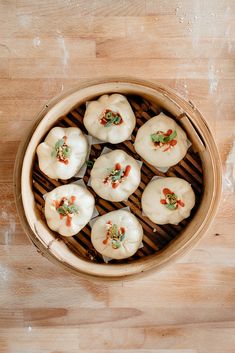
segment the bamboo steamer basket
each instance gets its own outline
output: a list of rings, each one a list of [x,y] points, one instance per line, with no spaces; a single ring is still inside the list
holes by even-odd
[[[76,274],[85,274],[105,278],[117,278],[137,274],[151,269],[158,270],[171,262],[193,247],[207,230],[213,219],[218,205],[221,192],[221,165],[219,155],[212,135],[208,126],[202,116],[192,103],[188,102],[169,88],[162,85],[130,78],[120,78],[86,82],[47,103],[38,115],[25,139],[21,144],[16,158],[14,175],[16,204],[21,223],[25,232],[37,248],[39,252],[53,262],[58,264]],[[73,182],[74,178],[67,181],[49,179],[39,170],[35,149],[53,126],[77,126],[86,132],[82,122],[86,102],[108,93],[120,93],[126,95],[133,109],[137,119],[137,124],[132,136],[132,141],[126,141],[115,146],[109,144],[93,145],[91,151],[91,158],[98,158],[104,146],[123,149],[135,158],[140,159],[133,148],[133,144],[138,128],[145,123],[148,119],[162,111],[173,117],[184,128],[192,144],[187,154],[183,160],[164,174],[159,171],[144,161],[141,172],[142,176],[140,185],[136,192],[126,201],[117,203],[108,202],[102,199],[88,186],[88,188],[95,196],[97,209],[101,215],[113,210],[128,206],[140,221],[144,229],[143,248],[139,249],[135,255],[128,259],[118,261],[114,260],[106,265],[101,256],[93,248],[90,239],[90,228],[89,224],[76,236],[68,238],[60,236],[47,227],[43,212],[44,203],[43,194],[60,185]],[[155,224],[142,214],[140,203],[142,191],[154,175],[180,177],[190,182],[196,195],[196,204],[189,218],[184,220],[177,226],[168,224],[161,226]],[[84,177],[84,183],[88,182],[90,171],[89,167]]]

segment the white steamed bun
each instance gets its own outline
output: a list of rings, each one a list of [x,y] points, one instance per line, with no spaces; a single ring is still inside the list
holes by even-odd
[[[153,180],[147,185],[142,195],[141,203],[144,214],[152,221],[157,224],[177,224],[190,215],[191,210],[195,204],[195,195],[191,186],[188,182],[183,179],[175,177],[166,177]]]
[[[74,184],[70,184],[66,185],[60,186],[54,189],[46,195],[45,206],[45,215],[47,223],[50,229],[57,232],[62,235],[67,237],[72,236],[76,234],[88,223],[92,216],[94,208],[94,198],[92,194],[84,187]]]
[[[134,145],[136,152],[146,161],[150,164],[157,168],[163,168],[170,167],[176,164],[181,160],[182,160],[187,152],[188,146],[187,136],[183,129],[171,118],[162,113],[147,121],[138,131]]]
[[[67,180],[74,176],[79,170],[84,163],[87,155],[88,149],[88,143],[86,138],[80,129],[76,127],[65,128],[59,127],[55,127],[51,129],[44,141],[37,148],[37,152],[39,164],[39,168],[41,169],[44,174],[53,179],[62,179]]]
[[[114,150],[114,151],[101,155],[95,162],[93,167],[91,171],[91,185],[94,190],[98,195],[106,200],[114,201],[119,202],[125,200],[138,188],[141,178],[140,167],[134,158],[130,156],[125,152],[121,150]]]
[[[143,229],[141,225],[135,216],[131,213],[127,211],[123,210],[116,210],[99,217],[98,218],[93,225],[91,235],[91,240],[93,245],[98,252],[103,255],[109,257],[113,259],[122,259],[127,258],[133,255],[138,249],[142,241],[143,235]]]
[[[131,135],[136,123],[136,119],[132,109],[126,97],[120,94],[114,94],[110,95],[103,95],[98,99],[94,101],[89,102],[85,113],[83,122],[88,132],[93,136],[103,141],[109,142],[115,144],[122,142],[128,139]]]

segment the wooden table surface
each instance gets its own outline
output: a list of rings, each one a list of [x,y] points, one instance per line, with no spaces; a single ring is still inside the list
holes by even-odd
[[[109,282],[97,282],[93,279],[74,276],[57,267],[38,254],[21,229],[14,204],[12,177],[15,156],[19,143],[36,114],[49,99],[85,80],[103,76],[126,75],[162,82],[174,88],[186,98],[194,102],[207,120],[215,137],[224,166],[232,143],[235,126],[235,66],[234,62],[235,46],[235,1],[207,0],[158,1],[154,0],[66,0],[0,0],[0,127],[1,135],[0,154],[1,162],[0,185],[1,196],[0,213],[0,353],[7,353],[93,353],[197,353],[235,353],[235,258],[234,254],[235,244],[235,201],[234,194],[226,189],[223,194],[218,214],[211,228],[198,245],[182,259],[158,273],[152,273],[140,278]]]

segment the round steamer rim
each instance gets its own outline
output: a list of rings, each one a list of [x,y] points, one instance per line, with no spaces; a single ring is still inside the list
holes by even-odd
[[[221,193],[222,183],[222,169],[219,154],[215,143],[207,124],[202,116],[192,103],[187,101],[172,90],[164,85],[126,77],[124,78],[110,78],[85,82],[49,101],[38,115],[25,138],[21,143],[17,153],[14,171],[14,184],[15,198],[17,209],[22,227],[30,239],[40,252],[51,261],[71,270],[75,274],[81,273],[106,278],[116,278],[130,275],[134,275],[147,270],[154,269],[159,269],[168,264],[194,246],[203,235],[209,227],[215,215],[218,206]],[[79,267],[70,264],[61,259],[58,253],[52,253],[38,238],[37,230],[34,226],[29,224],[30,220],[27,218],[23,203],[22,194],[22,188],[24,192],[25,176],[25,161],[31,140],[38,127],[48,113],[62,102],[68,99],[71,103],[71,97],[79,93],[82,97],[81,101],[85,101],[88,96],[90,100],[94,96],[115,92],[125,94],[130,93],[134,93],[149,99],[149,95],[155,102],[161,95],[161,100],[167,105],[169,110],[174,110],[176,116],[182,118],[181,122],[189,135],[195,149],[203,158],[203,153],[206,154],[204,162],[205,164],[206,158],[210,158],[210,176],[207,172],[206,178],[211,177],[207,187],[210,188],[210,201],[206,208],[206,212],[205,216],[193,234],[181,236],[174,240],[173,249],[162,250],[155,255],[151,255],[146,258],[140,259],[127,264],[101,264],[93,263],[77,258]],[[69,106],[69,111],[81,102]],[[27,176],[29,182],[31,176],[29,172]],[[59,113],[57,118],[64,113]]]

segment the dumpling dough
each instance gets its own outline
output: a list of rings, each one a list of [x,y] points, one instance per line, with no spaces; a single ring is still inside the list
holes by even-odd
[[[149,183],[143,192],[141,202],[143,211],[149,219],[155,223],[160,224],[177,224],[190,215],[191,210],[195,204],[195,195],[191,186],[188,182],[183,179],[174,177],[167,177],[153,180]]]
[[[110,95],[105,95],[101,96],[98,100],[89,102],[85,114],[83,122],[88,132],[93,136],[103,141],[109,142],[115,144],[125,141],[129,138],[134,128],[136,123],[136,119],[131,107],[126,97],[120,94],[114,94]]]
[[[187,136],[181,127],[171,118],[162,113],[147,121],[138,131],[134,145],[136,152],[145,160],[154,167],[158,168],[163,168],[170,167],[176,164],[183,159],[188,150]]]
[[[62,235],[67,237],[72,236],[76,234],[88,223],[92,216],[94,208],[94,203],[95,203],[93,195],[84,187],[74,184],[69,184],[67,185],[59,186],[50,192],[46,195],[45,206],[45,215],[48,225],[52,230],[57,232]]]
[[[124,210],[116,210],[99,217],[92,227],[91,238],[92,243],[95,249],[101,254],[105,256],[109,257],[113,259],[122,259],[127,258],[133,255],[138,249],[142,241],[143,235],[143,229],[141,225],[135,216],[129,212]]]
[[[66,180],[74,176],[79,170],[84,163],[87,155],[88,149],[88,143],[86,138],[80,129],[76,127],[65,128],[59,127],[54,127],[48,134],[44,142],[37,147],[37,151],[39,163],[39,168],[49,177],[53,179],[62,179]]]
[[[96,161],[91,171],[91,185],[95,192],[101,197],[106,200],[115,201],[117,202],[125,200],[138,188],[141,178],[140,167],[134,158],[130,156],[125,152],[121,150],[114,150],[114,151],[101,155]]]

